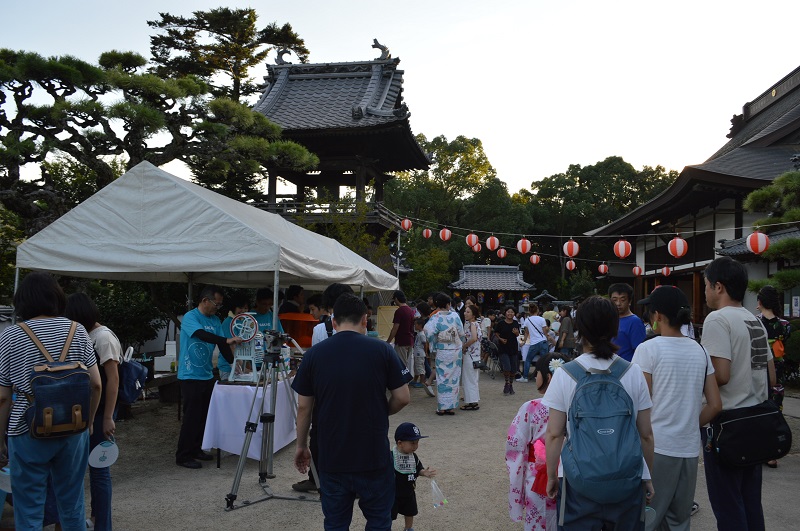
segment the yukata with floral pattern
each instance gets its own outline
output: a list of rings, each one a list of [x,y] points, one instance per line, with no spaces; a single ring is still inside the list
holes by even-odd
[[[549,409],[541,403],[540,398],[523,403],[508,430],[506,452],[506,464],[510,479],[509,500],[509,515],[513,521],[524,521],[524,530],[555,530],[557,526],[557,516],[556,501],[546,496],[546,459],[544,437],[549,417]]]
[[[459,392],[462,363],[462,345],[465,339],[464,331],[461,319],[458,313],[454,311],[441,309],[431,316],[423,329],[432,353],[435,357],[438,411],[455,410],[459,404]]]

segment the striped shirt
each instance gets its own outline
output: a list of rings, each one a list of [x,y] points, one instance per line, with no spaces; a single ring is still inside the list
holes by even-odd
[[[28,427],[22,416],[28,405],[28,401],[24,393],[31,393],[31,373],[35,365],[44,364],[47,360],[28,336],[19,326],[11,326],[0,333],[0,387],[16,387],[17,395],[11,411],[8,429],[8,436],[22,435],[28,431]],[[71,321],[60,316],[29,320],[25,322],[35,334],[53,358],[58,360],[69,332]],[[84,327],[79,324],[67,355],[66,361],[78,361],[89,367],[97,363],[93,345]]]

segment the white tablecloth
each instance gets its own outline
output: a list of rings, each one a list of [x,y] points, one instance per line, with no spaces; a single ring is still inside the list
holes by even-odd
[[[259,389],[257,400],[254,410],[257,410],[261,400],[260,388],[248,385],[223,385],[216,383],[209,408],[202,446],[204,450],[216,448],[238,455],[242,450],[245,434],[244,430],[254,393]],[[289,444],[296,439],[296,426],[284,382],[279,382],[274,427],[274,451],[276,452]],[[263,426],[259,421],[259,415],[254,411],[253,417],[258,426],[251,440],[248,452],[248,458],[259,460]],[[270,402],[271,384],[267,388],[267,396],[264,406],[264,412],[270,412]],[[291,395],[296,396],[293,390]]]

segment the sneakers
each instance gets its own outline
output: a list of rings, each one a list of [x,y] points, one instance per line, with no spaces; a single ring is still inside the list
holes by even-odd
[[[207,461],[212,461],[214,460],[214,456],[212,454],[205,452],[201,449],[200,451],[195,457],[196,460]]]
[[[508,383],[507,382],[504,386],[503,393],[505,395],[509,395],[511,391],[511,385]]]
[[[317,491],[318,488],[314,481],[310,479],[306,479],[306,480],[296,483],[291,486],[292,489],[299,492],[308,492]]]
[[[693,516],[698,512],[700,507],[698,503],[695,501],[693,501],[691,510],[690,515]]]
[[[514,389],[513,388],[513,384],[509,384],[509,395],[514,395],[515,393]]]
[[[175,463],[179,466],[180,466],[191,469],[198,469],[202,468],[202,464],[198,461],[194,459],[192,459],[185,461]]]
[[[529,379],[522,377],[515,379],[516,382],[525,383],[527,383]]]
[[[424,386],[425,391],[428,396],[433,397],[435,396],[434,390],[432,385],[428,385]]]

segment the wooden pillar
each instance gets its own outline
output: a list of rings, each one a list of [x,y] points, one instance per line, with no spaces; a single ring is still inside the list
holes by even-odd
[[[269,206],[275,206],[277,203],[277,175],[275,170],[268,170],[268,195],[267,199]]]
[[[360,165],[356,168],[355,175],[355,180],[356,202],[359,203],[363,203],[365,200],[365,190],[366,186],[368,169],[364,165]]]
[[[384,202],[384,185],[386,177],[382,174],[378,174],[375,178],[374,191],[375,189],[374,200],[376,202]]]

